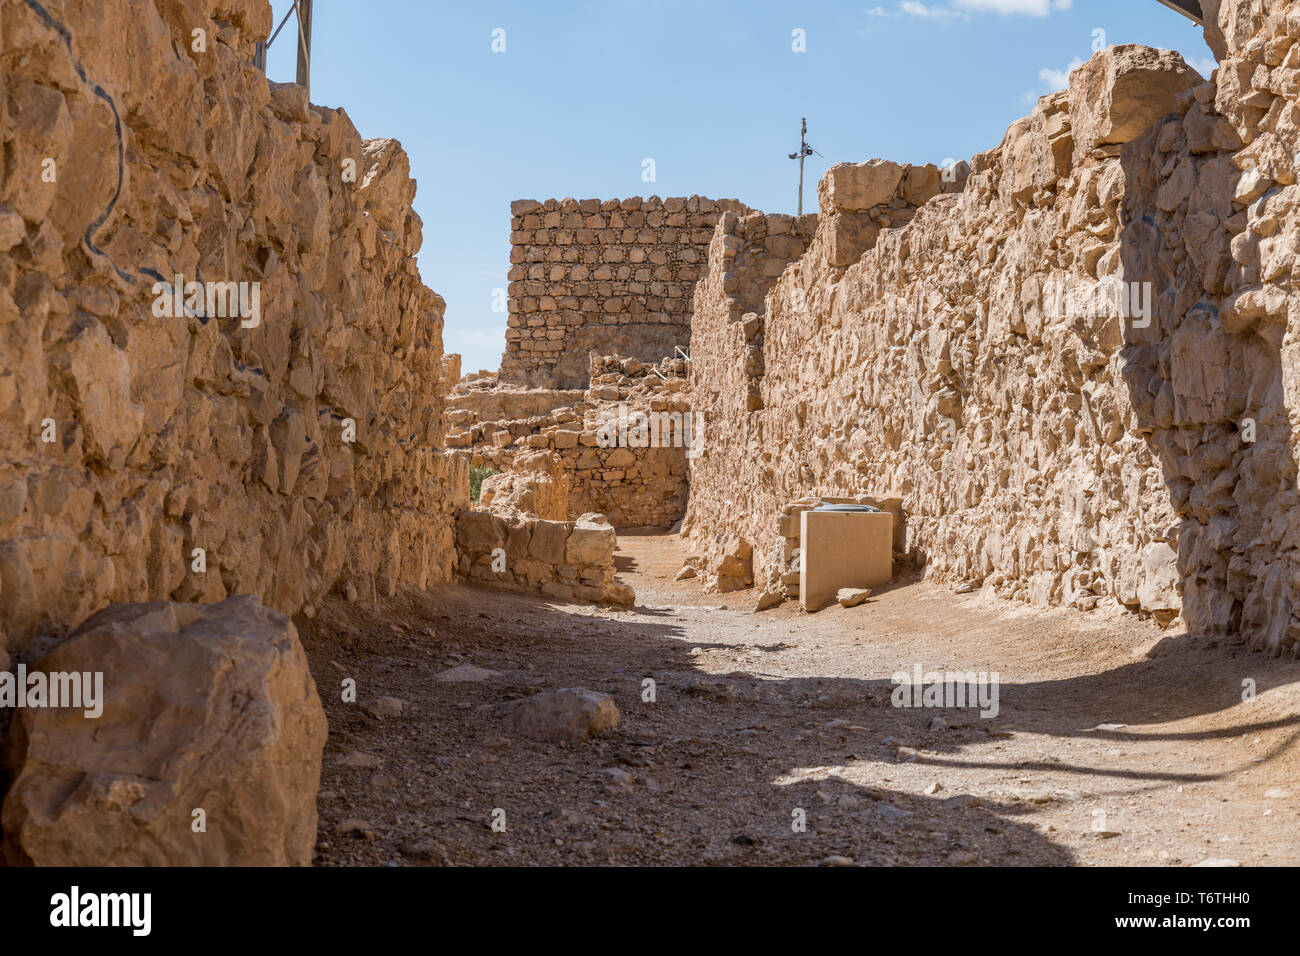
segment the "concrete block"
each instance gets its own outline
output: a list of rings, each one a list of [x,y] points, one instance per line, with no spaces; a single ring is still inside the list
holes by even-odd
[[[878,588],[888,584],[892,576],[892,550],[893,516],[886,512],[841,512],[807,511],[801,515],[801,539],[800,602],[806,611],[816,611],[834,598],[840,588]]]

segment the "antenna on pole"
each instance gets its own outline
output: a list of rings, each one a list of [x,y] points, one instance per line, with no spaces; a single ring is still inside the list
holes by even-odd
[[[798,199],[798,215],[802,215],[802,198],[804,175],[804,166],[805,158],[812,155],[822,155],[806,142],[807,121],[804,117],[801,124],[801,144],[798,152],[789,154],[790,159],[798,159],[800,164]]]

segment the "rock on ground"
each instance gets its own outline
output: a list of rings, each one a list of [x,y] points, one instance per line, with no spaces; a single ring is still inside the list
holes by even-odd
[[[611,696],[584,688],[567,688],[541,693],[506,704],[505,725],[510,731],[532,739],[558,743],[575,743],[603,730],[617,728],[621,717]]]
[[[836,599],[842,607],[849,608],[855,607],[865,602],[871,593],[870,589],[854,588],[842,588],[837,591]]]
[[[2,806],[5,862],[50,866],[309,865],[317,826],[316,799],[327,727],[325,716],[294,624],[247,595],[208,605],[162,602],[108,606],[82,624],[69,639],[31,667],[48,672],[103,672],[104,703],[101,717],[91,720],[79,709],[24,709],[17,711],[7,742],[5,762],[14,780]],[[204,811],[205,832],[195,832],[199,809]]]

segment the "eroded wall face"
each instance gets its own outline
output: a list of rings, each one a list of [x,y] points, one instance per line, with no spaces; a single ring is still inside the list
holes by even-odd
[[[693,288],[702,273],[713,228],[724,211],[748,211],[737,200],[715,200],[699,197],[661,199],[655,197],[618,200],[522,200],[512,203],[511,258],[507,342],[499,374],[502,383],[561,389],[585,388],[588,383],[588,362],[591,355],[617,354],[653,364],[689,343]]]
[[[0,117],[5,161],[0,191],[0,475],[0,649],[41,630],[67,628],[108,602],[169,598],[204,602],[249,592],[283,613],[311,612],[330,588],[346,581],[363,595],[447,581],[453,568],[453,511],[467,496],[466,475],[443,455],[442,300],[422,284],[413,259],[421,240],[407,158],[394,140],[362,140],[344,112],[309,106],[299,88],[272,84],[248,62],[271,26],[266,0],[106,0],[93,4],[36,4],[15,0],[0,7]],[[232,283],[248,309],[207,309],[207,291]],[[183,276],[181,297],[161,292],[176,276]],[[198,300],[185,285],[207,282]]]
[[[1138,418],[1146,429],[1180,523],[1178,562],[1187,624],[1200,632],[1242,634],[1270,649],[1300,652],[1300,504],[1297,481],[1300,363],[1295,340],[1300,324],[1300,301],[1294,292],[1300,225],[1296,179],[1300,149],[1300,7],[1275,0],[1256,2],[1206,2],[1207,38],[1221,63],[1214,79],[1131,146],[1125,157],[1131,169],[1124,205],[1135,238],[1123,250],[1127,267],[1157,276],[1156,316],[1151,327],[1128,337],[1124,349]]]
[[[1248,503],[1295,489],[1291,432],[1245,444],[1235,425],[1247,402],[1225,399],[1229,392],[1280,396],[1283,379],[1235,378],[1260,362],[1264,341],[1223,331],[1220,310],[1230,289],[1196,288],[1191,276],[1232,270],[1231,220],[1242,208],[1232,158],[1194,154],[1182,139],[1193,126],[1204,150],[1232,153],[1232,120],[1219,120],[1212,104],[1217,94],[1171,53],[1117,46],[1073,73],[1070,91],[1043,99],[1031,116],[1013,126],[999,148],[975,157],[963,189],[925,200],[907,224],[855,238],[868,248],[845,266],[832,225],[852,210],[834,195],[835,169],[823,183],[819,233],[805,257],[785,271],[765,302],[761,376],[756,400],[742,332],[716,310],[696,309],[694,372],[718,380],[709,442],[693,466],[689,525],[693,547],[719,586],[752,549],[753,578],[764,582],[780,553],[776,518],[786,503],[808,494],[902,498],[906,548],[937,578],[1040,604],[1120,604],[1170,618],[1184,606],[1192,629],[1240,630],[1276,647],[1287,588],[1261,582],[1250,601],[1256,613],[1224,611],[1236,570],[1289,565],[1283,520],[1262,543]],[[1174,233],[1189,216],[1202,232],[1186,241]],[[1230,68],[1257,81],[1258,69]]]

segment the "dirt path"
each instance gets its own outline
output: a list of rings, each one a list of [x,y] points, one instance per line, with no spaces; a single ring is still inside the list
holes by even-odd
[[[792,605],[753,615],[754,594],[705,595],[693,581],[673,582],[682,554],[675,537],[620,535],[619,565],[639,598],[632,612],[563,605],[528,596],[460,587],[389,605],[376,617],[340,601],[329,603],[314,621],[299,621],[331,724],[320,801],[319,864],[815,864],[836,856],[861,864],[1189,864],[1228,859],[1245,865],[1300,864],[1300,663],[1161,630],[1150,622],[1063,610],[1042,611],[912,582],[901,582],[859,607],[803,614]],[[571,685],[609,692],[622,712],[622,728],[609,737],[566,748],[508,736],[486,704]],[[921,671],[998,672],[998,716],[984,719],[977,708],[896,708],[891,674]],[[443,683],[433,675],[464,662],[498,673],[482,681]],[[399,717],[371,714],[379,696],[406,702]],[[340,701],[342,679],[357,680],[358,704]],[[656,701],[641,700],[645,677],[655,681]],[[505,811],[505,833],[490,827],[496,809]],[[1255,699],[1242,701],[1245,680],[1254,680]],[[807,820],[805,832],[793,831],[796,810]]]

